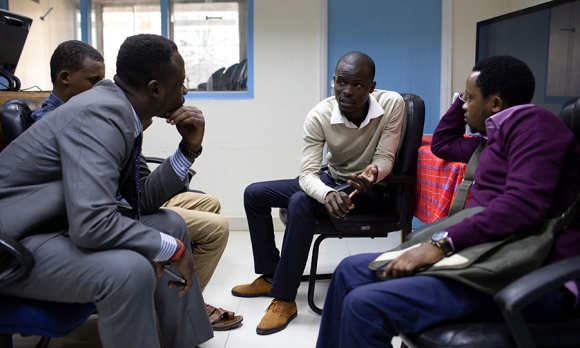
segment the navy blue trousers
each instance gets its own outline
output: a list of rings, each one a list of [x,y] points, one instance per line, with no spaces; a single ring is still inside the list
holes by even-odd
[[[247,187],[244,194],[244,205],[249,226],[254,259],[255,270],[256,274],[274,274],[274,279],[270,295],[288,300],[294,300],[300,283],[300,278],[304,271],[316,226],[316,217],[329,215],[323,204],[310,197],[300,188],[298,179],[291,179],[254,183]],[[374,187],[354,197],[352,201],[355,207],[349,214],[360,212],[368,212],[382,209],[381,188]],[[271,214],[271,207],[288,208],[288,219],[284,236],[281,255],[275,244],[274,230]],[[328,187],[334,187],[338,184],[326,173],[322,172],[319,177]]]
[[[391,347],[390,341],[401,332],[417,332],[440,323],[459,321],[501,321],[502,317],[498,307],[491,296],[464,285],[454,280],[429,276],[415,276],[382,281],[367,267],[380,253],[354,255],[344,259],[334,272],[324,305],[321,324],[316,348],[357,347]],[[528,320],[539,322],[558,320],[570,312],[574,302],[574,295],[562,286],[542,297],[523,311],[524,317]]]

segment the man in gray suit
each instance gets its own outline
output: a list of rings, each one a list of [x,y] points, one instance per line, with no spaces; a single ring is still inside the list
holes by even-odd
[[[115,83],[108,80],[100,82],[92,89],[75,97],[45,117],[9,145],[0,155],[0,232],[19,240],[34,255],[35,265],[27,276],[0,288],[0,294],[43,300],[63,302],[94,302],[97,308],[99,333],[104,347],[158,347],[154,314],[158,317],[166,347],[192,347],[210,339],[213,335],[195,272],[191,251],[183,246],[189,244],[188,230],[183,220],[171,210],[157,210],[163,202],[186,187],[186,172],[201,151],[204,129],[204,117],[198,108],[183,105],[187,91],[183,84],[185,77],[184,62],[173,42],[161,36],[151,35],[137,35],[127,39],[119,50]],[[138,169],[142,125],[154,116],[163,117],[177,128],[182,137],[179,149],[139,185]],[[184,277],[184,284],[173,281],[163,271],[164,266],[172,267]],[[131,202],[132,209],[120,210],[115,199],[119,192]]]

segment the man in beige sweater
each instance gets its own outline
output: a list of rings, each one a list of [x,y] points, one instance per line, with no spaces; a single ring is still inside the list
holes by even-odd
[[[268,296],[274,298],[257,328],[257,334],[271,334],[282,330],[298,315],[295,299],[301,276],[304,270],[316,225],[316,217],[328,214],[338,218],[351,212],[368,212],[382,208],[381,190],[373,185],[381,180],[391,172],[399,141],[404,111],[404,102],[401,96],[395,92],[376,90],[374,81],[375,68],[373,60],[362,52],[349,52],[340,59],[335,69],[334,82],[335,96],[325,99],[309,112],[304,124],[302,164],[299,179],[283,180],[255,183],[247,187],[243,197],[250,231],[256,273],[263,275],[250,284],[236,286],[232,290],[233,296],[246,297]],[[272,207],[288,208],[288,216],[281,256],[275,244],[271,211]],[[338,192],[333,188],[346,181],[356,190],[349,195],[343,192]],[[325,143],[328,143],[328,172],[321,171]]]

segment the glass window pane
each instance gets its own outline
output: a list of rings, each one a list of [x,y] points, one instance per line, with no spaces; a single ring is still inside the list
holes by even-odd
[[[125,0],[121,1],[113,0],[92,0],[92,23],[91,44],[102,53],[105,61],[105,79],[112,79],[116,70],[116,60],[118,51],[121,45],[127,37],[138,34],[154,34],[161,35],[161,9],[159,0]]]
[[[185,61],[187,78],[186,85],[190,91],[247,91],[247,19],[247,0],[169,0],[170,21],[167,34],[176,44]],[[105,78],[112,79],[116,69],[116,56],[122,42],[129,36],[143,33],[162,34],[162,17],[160,0],[92,0],[92,21],[91,44],[104,55],[105,63]],[[75,21],[77,39],[81,39],[80,24],[80,11],[77,10]]]
[[[246,8],[246,1],[208,1],[182,0],[171,2],[171,37],[176,43],[180,52],[186,62],[186,86],[191,91],[247,91],[247,57],[245,21],[247,17]]]

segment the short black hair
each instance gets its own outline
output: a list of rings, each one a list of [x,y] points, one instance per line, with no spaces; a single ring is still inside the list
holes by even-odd
[[[69,69],[73,73],[82,69],[84,60],[89,58],[98,62],[104,62],[104,59],[100,52],[88,44],[77,40],[71,40],[60,43],[53,53],[50,60],[51,78],[52,83],[54,84],[58,77],[57,76],[62,69]]]
[[[172,64],[171,57],[174,53],[178,51],[177,45],[172,41],[163,36],[150,34],[139,34],[127,38],[120,47],[117,58],[116,67],[117,78],[121,79],[127,86],[135,90],[138,90],[145,86],[152,80],[161,80]]]
[[[526,104],[531,103],[535,89],[535,79],[532,72],[525,62],[511,56],[506,55],[504,56],[494,56],[483,59],[475,64],[472,70],[480,72],[475,84],[480,88],[483,98],[487,98],[491,94],[497,93],[511,106]]]
[[[345,54],[341,57],[337,63],[337,68],[341,61],[352,65],[366,65],[369,69],[371,76],[371,81],[374,81],[375,73],[375,64],[373,60],[369,56],[362,52],[356,51],[352,51]]]

